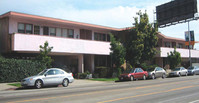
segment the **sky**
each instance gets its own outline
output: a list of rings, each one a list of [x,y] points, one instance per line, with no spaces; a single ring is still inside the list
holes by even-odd
[[[0,14],[3,14],[7,12],[12,11],[30,14],[49,17],[58,18],[62,19],[87,23],[99,25],[117,28],[133,27],[134,20],[133,17],[136,17],[136,13],[140,10],[143,12],[146,10],[149,16],[149,19],[151,23],[154,21],[155,17],[154,13],[156,5],[157,6],[168,2],[172,0],[0,0]],[[180,38],[184,39],[185,36],[184,32],[188,30],[188,23],[181,23],[183,24],[179,24],[163,28],[159,28],[159,32],[167,36],[173,37]],[[198,20],[196,21],[191,21],[190,24],[190,30],[194,30],[195,38],[196,41],[199,41],[199,22]],[[195,48],[199,50],[199,43],[195,45]]]

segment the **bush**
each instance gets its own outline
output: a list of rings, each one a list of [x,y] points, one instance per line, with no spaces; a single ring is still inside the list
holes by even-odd
[[[89,75],[92,74],[88,71],[84,72],[86,73],[78,73],[78,79],[89,79]]]
[[[142,63],[141,66],[143,70],[148,70],[146,69],[153,68],[157,67],[159,66],[155,64],[151,65],[146,63]]]
[[[110,74],[110,68],[109,67],[105,67],[101,66],[102,67],[96,67],[95,70],[95,76],[97,73],[99,77],[102,78],[110,77],[112,74],[111,72]]]
[[[46,67],[41,64],[40,62],[28,60],[9,59],[8,59],[1,57],[0,58],[0,80],[1,84],[3,82],[18,82],[25,78],[25,77],[32,76],[37,74],[41,71],[46,68]]]

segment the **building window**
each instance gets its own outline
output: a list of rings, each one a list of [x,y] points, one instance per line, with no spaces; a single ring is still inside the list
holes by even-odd
[[[40,34],[40,26],[36,26],[35,24],[34,29],[34,34]]]
[[[171,47],[170,42],[165,42],[165,47]]]
[[[62,29],[62,35],[63,37],[67,37],[67,33],[68,35],[67,30],[68,29]]]
[[[18,23],[18,33],[23,33],[32,34],[33,32],[33,31],[32,28],[33,30],[32,26],[33,28],[32,24],[30,24]]]
[[[49,35],[49,28],[47,27],[43,27],[43,35]]]
[[[68,37],[70,38],[74,38],[74,30],[72,29],[68,29],[68,35],[69,33]]]
[[[94,35],[94,40],[101,41],[107,41],[107,35],[106,34],[98,33],[95,32]]]
[[[177,47],[178,48],[183,48],[183,44],[181,43],[179,43]]]
[[[25,33],[25,24],[19,23],[18,26],[18,33]]]
[[[51,36],[56,36],[56,32],[55,28],[49,28],[50,37]]]
[[[28,34],[32,34],[33,33],[32,26],[31,24],[26,24],[26,33]]]
[[[56,31],[56,36],[61,37],[61,28],[57,28]]]

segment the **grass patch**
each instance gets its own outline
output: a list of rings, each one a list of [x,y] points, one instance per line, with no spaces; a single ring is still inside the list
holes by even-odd
[[[8,85],[19,87],[21,87],[21,83],[11,83],[9,84]]]
[[[92,78],[94,79],[90,79],[88,80],[99,81],[118,81],[120,79],[116,78]]]

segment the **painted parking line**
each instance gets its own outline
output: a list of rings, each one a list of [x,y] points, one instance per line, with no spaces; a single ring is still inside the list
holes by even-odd
[[[105,103],[118,101],[132,98],[141,97],[150,95],[157,94],[165,93],[174,91],[181,90],[189,88],[191,88],[199,86],[199,85],[195,85],[197,86],[188,86],[177,88],[172,89],[164,91],[156,92],[149,93],[145,94],[143,94],[132,96],[120,98],[110,100],[99,102],[97,103]],[[193,103],[195,103],[194,101]]]
[[[41,98],[31,99],[16,101],[6,102],[9,103],[19,103],[30,102],[37,101],[46,100],[59,98],[63,98],[74,97],[79,96],[90,95],[102,93],[109,92],[115,92],[127,90],[129,91],[130,90],[135,90],[139,89],[150,88],[159,87],[172,84],[179,84],[187,82],[196,81],[194,80],[190,80],[188,81],[184,81],[176,82],[166,83],[155,85],[151,85],[139,87],[126,88],[118,89],[107,90],[101,91],[103,90],[99,91],[89,92],[87,93],[77,94],[62,96],[51,97]]]

